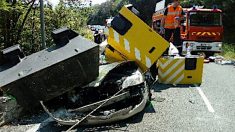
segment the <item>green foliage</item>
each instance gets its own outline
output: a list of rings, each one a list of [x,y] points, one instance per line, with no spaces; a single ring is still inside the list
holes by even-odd
[[[186,0],[182,2],[181,1],[181,6],[187,8],[189,8],[195,5],[203,5],[202,2],[204,1],[200,0]]]
[[[230,44],[224,43],[223,46],[223,50],[222,55],[227,59],[235,59],[235,44]]]
[[[6,1],[1,0],[0,13],[0,48],[12,46],[12,45],[17,43],[16,38],[17,40],[17,29],[19,26],[19,20],[21,16],[22,16],[24,12],[23,11],[25,10],[25,6],[20,2],[17,3],[15,0],[11,3],[7,3]]]
[[[103,25],[105,24],[105,20],[108,18],[113,17],[117,15],[119,10],[123,7],[122,6],[129,4],[129,0],[112,0],[105,2],[100,5],[95,5],[93,8],[93,14],[89,17],[88,24],[91,25]]]
[[[3,10],[7,11],[8,10],[7,7],[7,2],[4,0],[0,0],[0,6],[1,10]]]
[[[0,0],[0,50],[6,48],[15,44],[20,44],[24,51],[27,55],[39,51],[41,48],[40,20],[40,12],[39,5],[35,4],[30,12],[26,18],[26,20],[22,30],[19,30],[21,26],[26,15],[27,11],[32,3],[32,1],[29,3],[23,3],[20,1],[15,1],[15,3],[6,3],[5,0]],[[51,46],[53,43],[51,36],[51,31],[58,28],[63,27],[68,27],[76,31],[81,35],[86,37],[89,39],[93,39],[92,32],[88,30],[87,26],[88,16],[92,13],[92,9],[88,7],[82,8],[71,3],[67,5],[64,0],[60,0],[60,2],[57,6],[53,8],[49,3],[45,5],[44,4],[45,23],[46,39],[46,43],[47,47]],[[20,34],[20,38],[21,39],[17,40],[18,34]]]
[[[155,7],[157,0],[111,0],[99,5],[98,5],[93,8],[94,12],[93,13],[90,17],[88,23],[88,24],[93,25],[98,25],[96,24],[103,25],[105,24],[105,19],[116,16],[117,15],[119,10],[125,5],[129,4],[133,4],[136,9],[140,12],[141,16],[140,16],[142,20],[143,20],[148,24],[150,25],[151,24],[152,14],[154,13]]]

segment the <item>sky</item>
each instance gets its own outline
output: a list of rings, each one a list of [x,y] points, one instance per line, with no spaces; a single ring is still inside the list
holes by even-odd
[[[96,4],[100,4],[108,0],[92,0],[93,5]],[[58,4],[59,2],[59,0],[49,0],[54,6]]]
[[[93,4],[99,4],[104,2],[108,0],[92,0]]]

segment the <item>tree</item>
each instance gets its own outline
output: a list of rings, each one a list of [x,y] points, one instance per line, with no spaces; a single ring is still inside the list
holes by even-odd
[[[105,19],[117,15],[122,6],[129,4],[133,4],[134,7],[140,12],[140,16],[143,21],[150,25],[151,24],[152,14],[154,14],[156,2],[159,0],[111,0],[104,3],[93,8],[94,10],[93,14],[89,19],[88,23],[92,25],[98,25],[96,24],[103,25],[104,25]]]
[[[40,35],[41,37],[40,30],[40,13],[38,1],[33,4],[34,0],[24,0],[24,2],[16,0],[13,2],[6,2],[6,0],[0,0],[0,50],[6,48],[15,44],[20,44],[24,52],[28,55],[32,53],[36,52],[40,50],[41,42]],[[51,37],[51,31],[58,28],[65,26],[77,31],[82,35],[88,38],[92,39],[92,33],[88,29],[86,25],[88,20],[88,18],[92,11],[92,9],[88,7],[81,8],[79,5],[71,3],[71,4],[65,3],[70,0],[60,0],[60,4],[53,8],[49,2],[45,2],[44,8],[45,16],[45,24],[46,36],[47,36],[46,40],[47,46],[53,45],[53,41]]]
[[[117,13],[116,9],[115,11],[117,4],[114,0],[110,0],[112,1],[108,1],[101,4],[102,5],[97,5],[93,7],[93,14],[89,17],[88,24],[91,25],[104,25],[105,23],[105,19],[110,18],[108,17],[115,16]]]

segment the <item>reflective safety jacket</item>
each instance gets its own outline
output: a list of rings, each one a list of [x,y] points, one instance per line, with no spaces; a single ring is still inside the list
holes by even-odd
[[[176,17],[180,18],[179,19],[183,17],[182,14],[183,9],[182,8],[181,6],[177,6],[175,10],[174,7],[171,5],[170,5],[166,8],[168,8],[168,12],[167,15],[165,19],[165,23],[164,28],[173,29],[178,28],[176,27],[180,27],[179,20],[176,20]]]

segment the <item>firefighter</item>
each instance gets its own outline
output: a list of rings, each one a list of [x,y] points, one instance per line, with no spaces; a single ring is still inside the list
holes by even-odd
[[[179,54],[181,54],[182,50],[182,44],[180,32],[180,23],[183,19],[184,12],[183,11],[182,7],[180,5],[180,0],[173,0],[171,4],[165,9],[164,16],[161,21],[160,32],[160,34],[164,34],[164,38],[169,42],[173,34],[173,42],[174,46],[176,46],[179,51]],[[167,54],[168,52],[168,48],[167,51],[164,53]]]

